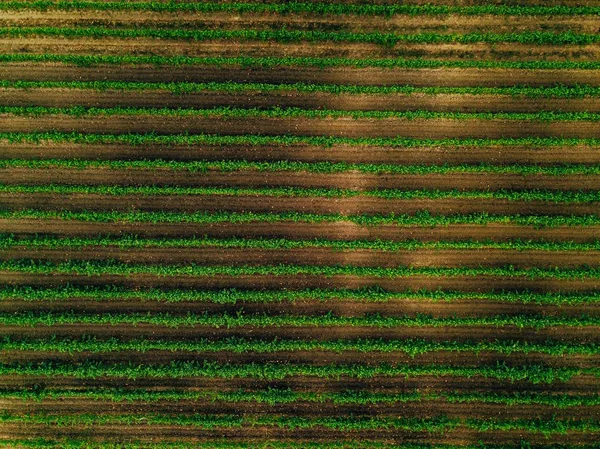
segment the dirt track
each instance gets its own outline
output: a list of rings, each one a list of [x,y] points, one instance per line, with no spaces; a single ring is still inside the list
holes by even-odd
[[[35,159],[129,160],[144,159],[166,159],[180,161],[206,160],[211,161],[229,160],[270,161],[286,160],[308,162],[339,162],[392,164],[402,161],[406,164],[446,164],[450,165],[487,163],[500,165],[521,164],[553,165],[558,164],[600,164],[600,152],[598,146],[588,145],[549,146],[537,145],[494,145],[477,147],[471,146],[462,147],[442,146],[407,147],[395,146],[391,147],[368,145],[349,145],[339,144],[326,147],[307,144],[282,145],[277,143],[258,145],[216,145],[202,144],[192,145],[170,144],[151,144],[128,145],[111,143],[101,144],[86,144],[47,142],[41,144],[11,143],[0,140],[0,158]]]
[[[45,169],[11,168],[0,170],[0,184],[9,185],[87,185],[94,186],[111,185],[130,186],[153,185],[175,185],[183,187],[218,186],[237,187],[287,187],[345,189],[360,191],[380,189],[412,190],[416,189],[433,190],[487,191],[502,190],[546,190],[559,191],[600,190],[600,177],[587,175],[529,175],[486,173],[410,174],[375,174],[352,171],[337,173],[320,173],[285,171],[236,170],[228,173],[215,170],[191,172],[185,170],[151,169],[119,169],[97,168],[77,169],[51,168]]]
[[[250,91],[239,93],[207,92],[178,94],[160,90],[122,91],[114,90],[98,91],[90,89],[56,89],[44,88],[14,89],[0,89],[0,102],[12,106],[38,106],[63,108],[76,104],[86,107],[154,107],[177,108],[210,108],[223,106],[253,108],[283,107],[310,109],[400,111],[413,111],[424,110],[442,112],[524,112],[530,113],[558,109],[564,112],[600,112],[600,99],[596,97],[564,99],[548,98],[530,98],[507,95],[438,94],[434,95],[422,94],[348,94],[306,93],[290,91],[272,92]]]
[[[90,222],[74,220],[44,219],[0,219],[0,233],[7,233],[19,236],[42,235],[71,236],[120,235],[130,234],[146,238],[167,237],[177,237],[181,238],[197,236],[256,238],[266,237],[305,240],[320,238],[331,240],[361,240],[382,239],[395,241],[410,240],[432,241],[445,240],[463,241],[470,240],[508,241],[517,239],[526,240],[541,240],[585,242],[595,242],[600,231],[598,226],[578,227],[575,234],[573,226],[563,226],[548,228],[537,228],[530,226],[494,223],[480,225],[414,226],[383,225],[368,227],[345,221],[314,223],[282,221],[278,222],[251,222],[241,225],[227,222],[211,224],[179,223]]]
[[[159,211],[165,209],[175,212],[218,211],[242,212],[246,211],[261,212],[275,212],[298,211],[310,213],[339,213],[347,215],[362,214],[413,214],[419,211],[429,211],[433,214],[468,214],[484,212],[494,215],[498,214],[511,215],[590,215],[596,213],[599,206],[597,202],[585,203],[566,203],[543,201],[513,201],[502,199],[420,199],[410,200],[388,199],[364,196],[331,198],[323,197],[275,197],[252,195],[205,195],[201,196],[183,195],[144,196],[138,195],[66,194],[53,194],[39,193],[31,194],[7,193],[0,198],[0,206],[9,210],[37,209],[46,210],[64,209],[74,211],[101,211],[105,210],[128,211],[134,210],[151,211]]]
[[[271,83],[277,84],[302,82],[306,83],[341,84],[371,86],[413,85],[419,87],[467,87],[472,86],[495,87],[521,85],[538,86],[548,86],[556,84],[588,84],[594,86],[600,86],[600,75],[597,70],[557,69],[534,70],[518,69],[468,68],[411,69],[401,68],[391,69],[360,67],[321,68],[306,66],[295,67],[255,68],[251,69],[234,66],[209,67],[205,65],[175,66],[161,65],[103,65],[84,67],[55,63],[3,63],[0,67],[0,75],[4,80],[49,81],[100,81],[105,80],[139,82],[216,82],[227,80],[238,82]]]

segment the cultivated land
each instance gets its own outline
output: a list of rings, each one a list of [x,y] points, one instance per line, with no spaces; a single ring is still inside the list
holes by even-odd
[[[454,1],[329,0],[232,2],[24,0],[0,2],[0,448],[225,449],[600,449],[600,0]]]

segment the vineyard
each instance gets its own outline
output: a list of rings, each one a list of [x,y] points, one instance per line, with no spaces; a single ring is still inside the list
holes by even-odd
[[[600,0],[329,0],[186,1],[180,0],[13,0],[0,2],[0,449],[600,449]]]

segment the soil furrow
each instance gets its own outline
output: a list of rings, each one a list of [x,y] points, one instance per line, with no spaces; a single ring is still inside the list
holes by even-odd
[[[443,400],[429,400],[418,403],[412,402],[404,403],[367,405],[319,403],[300,401],[289,404],[284,403],[273,405],[250,402],[215,402],[208,399],[152,402],[111,402],[99,400],[66,398],[58,400],[25,401],[16,399],[1,399],[0,405],[7,414],[30,414],[35,413],[75,415],[84,414],[90,410],[102,415],[137,414],[192,414],[200,412],[208,414],[255,415],[263,415],[271,414],[285,416],[324,417],[340,415],[345,416],[375,416],[383,418],[412,415],[425,418],[442,415],[458,419],[467,419],[471,418],[504,420],[513,419],[524,419],[529,420],[533,417],[544,419],[584,419],[597,418],[600,413],[600,407],[571,407],[564,409],[541,405],[528,405],[508,406],[500,404],[470,403],[449,403]]]
[[[86,27],[91,26],[156,28],[173,29],[198,29],[241,30],[245,29],[268,30],[284,28],[290,30],[316,30],[362,32],[393,32],[401,34],[430,32],[447,33],[466,33],[481,32],[512,33],[520,31],[545,31],[551,29],[556,32],[596,33],[599,28],[595,17],[583,15],[574,16],[562,15],[549,16],[459,15],[454,14],[422,16],[397,14],[391,17],[371,15],[322,15],[306,13],[285,14],[267,13],[237,13],[216,12],[206,13],[183,11],[130,11],[106,10],[98,11],[82,9],[65,11],[50,10],[44,11],[4,11],[0,20],[0,26],[21,27]]]
[[[600,98],[593,97],[583,98],[546,98],[542,97],[528,98],[523,96],[495,94],[400,94],[355,94],[314,92],[308,93],[292,91],[264,92],[251,90],[241,93],[232,93],[212,91],[180,93],[156,90],[141,90],[137,91],[115,90],[98,91],[93,89],[41,88],[16,89],[4,88],[0,90],[0,103],[12,106],[24,106],[63,107],[77,106],[106,108],[118,106],[123,107],[211,108],[223,106],[253,108],[282,107],[294,107],[306,109],[326,109],[347,110],[408,111],[425,110],[443,112],[537,112],[551,110],[559,110],[565,112],[600,112]]]
[[[484,212],[493,215],[546,215],[557,216],[580,215],[595,215],[598,211],[599,203],[554,202],[535,200],[528,201],[484,198],[480,199],[458,198],[426,199],[390,199],[364,196],[348,197],[276,197],[253,195],[162,195],[158,196],[86,194],[18,193],[4,193],[0,199],[0,207],[10,210],[37,209],[43,210],[98,211],[114,210],[127,212],[132,210],[186,212],[208,211],[213,212],[225,211],[236,212],[285,212],[294,211],[319,214],[329,214],[338,213],[346,215],[367,214],[413,214],[423,211],[428,211],[434,215],[470,214]]]
[[[174,361],[186,362],[199,361],[226,363],[235,365],[253,363],[261,364],[265,363],[304,364],[312,366],[323,366],[333,364],[352,364],[370,366],[405,364],[417,366],[445,365],[457,367],[495,367],[499,363],[504,363],[508,366],[517,367],[533,364],[551,368],[577,368],[586,369],[598,367],[600,356],[551,356],[543,354],[521,354],[501,355],[490,352],[450,352],[438,351],[412,357],[399,351],[384,353],[374,351],[370,352],[329,352],[316,350],[291,352],[283,351],[270,354],[248,352],[236,353],[221,351],[217,352],[157,351],[150,350],[146,352],[124,351],[116,351],[97,354],[84,352],[64,353],[17,351],[2,351],[2,361],[8,364],[23,363],[39,363],[43,362],[79,364],[83,362],[110,363],[155,364],[159,365],[168,364]]]
[[[319,442],[337,442],[341,439],[350,439],[354,440],[403,443],[412,442],[439,444],[469,444],[473,442],[492,444],[501,441],[506,444],[521,444],[526,437],[531,444],[546,444],[557,443],[577,445],[597,442],[597,434],[592,432],[571,431],[564,434],[553,434],[533,433],[520,430],[479,432],[460,428],[443,434],[418,432],[396,429],[381,429],[360,431],[344,430],[331,430],[320,427],[308,429],[297,429],[291,430],[275,427],[242,427],[243,431],[238,428],[218,428],[209,430],[196,427],[140,424],[122,425],[95,425],[91,427],[66,427],[46,426],[38,424],[17,424],[7,423],[2,426],[12,438],[35,437],[62,437],[79,438],[121,441],[133,438],[152,442],[176,439],[181,442],[222,441],[225,437],[228,442],[261,443],[275,440],[279,442],[292,441],[297,443],[302,441]]]
[[[93,335],[98,338],[136,338],[193,340],[203,338],[209,339],[216,338],[310,339],[317,337],[324,340],[353,339],[367,338],[376,339],[423,339],[467,341],[475,340],[528,341],[542,344],[550,339],[560,341],[570,341],[584,343],[596,343],[600,341],[597,327],[550,327],[539,329],[511,326],[498,326],[442,327],[420,326],[411,327],[399,326],[386,328],[351,326],[322,326],[317,328],[313,326],[303,326],[261,327],[242,326],[238,327],[190,326],[176,328],[145,324],[128,325],[124,324],[113,325],[67,324],[58,324],[50,326],[16,326],[4,325],[0,330],[0,335],[13,338],[48,338],[53,335],[63,338],[78,338],[88,335]]]
[[[249,266],[276,265],[280,264],[293,265],[380,267],[394,268],[399,266],[422,267],[502,267],[511,265],[518,269],[541,268],[575,268],[600,266],[600,251],[593,250],[583,251],[555,250],[511,250],[487,248],[475,249],[424,249],[384,251],[362,249],[343,250],[323,248],[257,249],[212,247],[200,248],[170,247],[142,248],[123,248],[115,246],[100,247],[62,248],[30,248],[17,246],[0,251],[0,260],[13,260],[25,258],[35,260],[49,260],[57,262],[72,260],[87,260],[100,261],[108,259],[126,263],[154,264],[158,265],[179,264]]]
[[[142,274],[89,276],[81,274],[50,274],[46,275],[9,271],[0,271],[0,282],[7,285],[20,286],[26,285],[52,287],[67,284],[78,286],[84,285],[101,286],[112,284],[129,288],[176,288],[221,289],[231,288],[242,289],[275,289],[286,288],[290,289],[323,288],[357,288],[380,287],[386,290],[399,292],[409,290],[452,290],[470,292],[495,291],[525,291],[523,290],[550,292],[595,292],[600,286],[600,279],[590,278],[542,278],[478,276],[474,277],[443,277],[416,275],[396,278],[368,276],[336,275],[327,277],[312,275],[248,275],[228,276],[224,275],[204,276],[163,276]]]
[[[28,37],[15,38],[0,37],[0,53],[16,53],[39,54],[48,53],[66,55],[140,55],[214,57],[237,57],[241,54],[247,57],[309,57],[332,58],[411,58],[442,59],[459,61],[467,59],[502,61],[534,61],[542,59],[550,61],[597,61],[600,57],[600,44],[579,45],[536,45],[511,42],[487,43],[435,43],[431,44],[411,43],[399,43],[390,47],[377,44],[323,41],[315,42],[287,42],[265,41],[214,40],[194,41],[145,38],[120,38],[116,37],[88,38],[71,38],[38,36]]]
[[[400,137],[420,139],[468,138],[479,139],[542,137],[575,138],[600,138],[600,127],[597,122],[586,120],[557,120],[553,121],[493,119],[470,119],[460,120],[443,118],[421,119],[386,118],[382,119],[324,118],[272,118],[250,117],[245,118],[221,117],[217,113],[213,117],[139,114],[133,115],[101,115],[77,116],[58,114],[51,114],[24,116],[1,113],[0,132],[74,132],[124,134],[130,133],[189,134],[224,134],[235,135],[258,134],[268,136],[290,135],[304,136],[373,137],[391,138]]]
[[[0,141],[0,158],[30,159],[34,160],[55,159],[98,160],[120,160],[159,159],[181,161],[206,160],[210,161],[233,160],[260,161],[340,162],[355,163],[390,164],[433,164],[459,165],[464,164],[534,164],[542,166],[561,164],[600,164],[600,148],[590,145],[548,145],[486,145],[481,147],[465,146],[433,146],[413,147],[334,144],[330,147],[305,144],[282,145],[277,143],[239,145],[234,144],[220,145],[198,144],[192,145],[170,144],[166,145],[147,143],[137,145],[76,143],[61,143],[46,141],[36,144]]]
[[[542,174],[523,175],[512,173],[463,173],[459,172],[443,174],[377,174],[360,172],[355,170],[339,173],[315,173],[303,171],[276,171],[246,170],[227,171],[209,170],[205,172],[194,172],[163,169],[58,168],[10,168],[0,169],[0,183],[7,185],[90,185],[94,186],[111,185],[131,186],[150,185],[174,185],[185,187],[218,186],[245,187],[300,187],[359,190],[390,189],[410,190],[414,189],[467,191],[472,190],[531,190],[536,189],[565,191],[600,190],[600,176],[575,174],[550,175]]]
[[[9,63],[0,64],[0,75],[2,79],[14,81],[105,81],[154,82],[219,82],[226,81],[282,84],[287,83],[310,83],[375,86],[413,85],[419,87],[469,87],[473,86],[494,87],[505,87],[517,85],[524,85],[541,87],[562,84],[568,85],[579,84],[600,86],[600,73],[596,70],[568,69],[540,69],[470,68],[431,68],[413,69],[407,68],[341,67],[279,66],[274,68],[204,65],[200,64],[188,65],[106,64],[97,64],[90,66],[77,66],[60,63]]]

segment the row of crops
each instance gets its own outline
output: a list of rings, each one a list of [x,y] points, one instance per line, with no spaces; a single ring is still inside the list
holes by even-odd
[[[28,0],[0,2],[0,448],[61,449],[600,449],[600,152],[599,2],[595,0],[490,2],[354,1],[113,1]]]

